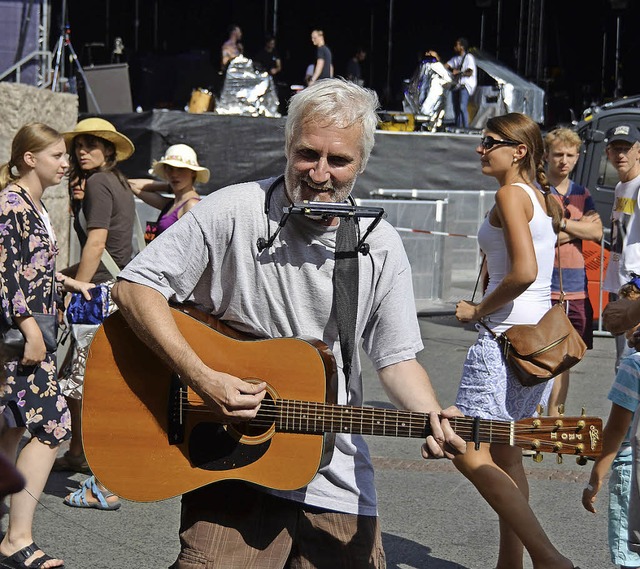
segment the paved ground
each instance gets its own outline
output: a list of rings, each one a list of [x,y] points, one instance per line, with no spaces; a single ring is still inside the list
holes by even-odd
[[[498,540],[497,518],[471,485],[445,461],[425,461],[419,458],[420,441],[392,438],[371,438],[370,445],[376,466],[383,534],[389,569],[425,568],[434,569],[486,569],[494,566]],[[42,547],[65,558],[67,569],[101,569],[166,568],[175,558],[179,545],[176,535],[179,516],[179,500],[147,504],[125,502],[120,510],[112,512],[73,509],[62,505],[62,496],[70,489],[75,489],[82,476],[52,473],[36,515],[35,537]],[[559,466],[550,454],[540,463],[526,462],[530,475],[531,503],[556,546],[584,569],[611,569],[606,541],[606,494],[601,497],[598,515],[588,514],[580,504],[581,491],[588,477],[590,466],[580,467],[569,457]],[[476,333],[459,327],[451,316],[420,317],[426,349],[419,357],[428,369],[443,404],[448,405],[454,400],[463,358]],[[611,338],[598,337],[594,348],[574,370],[567,415],[579,414],[584,405],[589,414],[606,418],[609,408],[606,395],[612,379],[614,345]],[[371,369],[366,369],[368,405],[387,406],[388,402]]]

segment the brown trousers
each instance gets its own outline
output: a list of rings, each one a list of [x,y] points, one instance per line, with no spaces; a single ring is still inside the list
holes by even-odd
[[[235,481],[225,481],[206,487],[183,496],[180,536],[181,552],[172,569],[354,569],[362,568],[382,569],[386,567],[378,518],[374,516],[360,516],[324,510],[272,496],[246,483]]]

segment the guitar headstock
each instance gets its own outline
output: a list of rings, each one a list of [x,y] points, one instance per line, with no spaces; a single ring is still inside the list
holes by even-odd
[[[539,462],[542,458],[541,453],[556,453],[560,462],[562,455],[577,455],[579,464],[585,464],[587,458],[596,458],[602,450],[602,420],[597,417],[571,417],[559,416],[557,417],[541,417],[529,418],[514,422],[514,445],[530,451],[535,451],[534,460]]]

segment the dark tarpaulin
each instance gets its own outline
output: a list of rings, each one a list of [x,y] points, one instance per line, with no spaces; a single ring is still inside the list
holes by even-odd
[[[199,193],[206,194],[230,184],[280,175],[284,169],[284,119],[234,116],[219,116],[211,114],[194,114],[181,111],[170,111],[154,110],[149,112],[114,115],[104,115],[105,119],[113,123],[119,131],[131,138],[136,148],[134,155],[119,165],[124,174],[130,177],[151,177],[148,172],[153,160],[158,160],[170,145],[181,143],[193,147],[198,156],[199,163],[211,170],[210,182],[198,186]]]
[[[220,116],[208,113],[194,114],[181,111],[154,110],[149,112],[103,116],[133,141],[136,148],[134,155],[119,166],[128,177],[149,177],[148,171],[153,160],[160,158],[168,146],[179,143],[188,144],[196,150],[200,163],[211,170],[211,181],[199,187],[199,192],[205,194],[230,184],[276,176],[284,172],[284,125],[286,119],[234,116]],[[479,140],[478,135],[431,133],[414,133],[377,131],[375,145],[365,172],[358,177],[353,196],[363,198],[378,189],[497,190],[495,179],[481,175],[478,155],[474,152]]]
[[[481,173],[479,155],[474,151],[479,143],[479,135],[439,133],[413,133],[382,131],[377,131],[373,151],[365,171],[358,178],[354,193],[355,197],[368,197],[371,191],[379,189],[427,189],[450,190],[496,190],[498,186],[496,180]]]

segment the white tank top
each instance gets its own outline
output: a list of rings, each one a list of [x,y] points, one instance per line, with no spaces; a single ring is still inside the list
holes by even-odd
[[[556,237],[552,225],[552,218],[547,215],[533,192],[538,191],[525,184],[516,183],[528,193],[533,205],[533,215],[529,225],[533,241],[538,268],[536,280],[518,297],[504,305],[483,320],[497,334],[516,324],[536,324],[550,307],[550,287],[554,261]],[[500,283],[509,271],[511,265],[507,252],[502,228],[491,226],[488,214],[478,232],[478,244],[485,254],[489,278],[489,282],[485,296],[492,292]],[[481,333],[485,330],[479,327]]]

